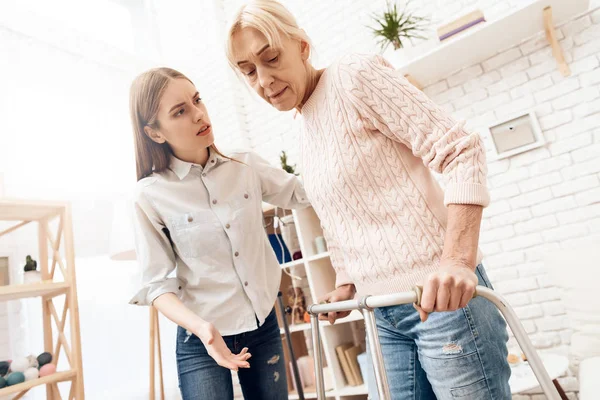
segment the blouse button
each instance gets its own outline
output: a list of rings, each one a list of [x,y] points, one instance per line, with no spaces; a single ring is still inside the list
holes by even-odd
[[[235,252],[234,254],[236,258],[237,257],[239,256],[239,252]]]
[[[248,282],[247,281],[243,283],[245,284],[243,285],[248,286]]]
[[[187,220],[188,222],[192,222],[193,221],[193,217],[191,215],[189,216],[188,216]]]
[[[206,177],[206,173],[202,173],[202,177]]]
[[[215,198],[213,201],[212,199],[212,204],[217,204],[217,200]]]
[[[230,227],[230,224],[226,224],[225,227],[227,229],[231,228]]]
[[[244,196],[245,199],[248,199],[249,197],[248,193],[247,195],[246,193]]]
[[[214,165],[215,161],[214,159],[210,161],[212,162],[210,163],[213,163]]]

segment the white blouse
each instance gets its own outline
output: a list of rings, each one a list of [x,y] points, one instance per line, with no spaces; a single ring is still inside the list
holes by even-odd
[[[145,178],[137,182],[134,215],[137,259],[142,269],[141,288],[131,300],[130,304],[149,305],[160,295],[170,292],[175,293],[185,305],[206,321],[213,323],[222,335],[233,335],[253,330],[262,325],[275,303],[281,279],[281,270],[263,226],[262,201],[287,209],[307,207],[309,203],[301,182],[297,177],[273,166],[252,151],[232,153],[233,162],[212,152],[205,167],[172,158],[168,169]]]

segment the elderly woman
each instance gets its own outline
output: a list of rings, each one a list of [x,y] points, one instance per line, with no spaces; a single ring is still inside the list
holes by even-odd
[[[508,337],[505,322],[493,305],[480,298],[471,299],[477,284],[492,287],[481,264],[478,242],[482,210],[490,202],[486,182],[486,160],[480,137],[468,131],[401,76],[382,57],[354,54],[342,56],[325,69],[316,69],[310,62],[311,42],[287,8],[272,0],[254,0],[243,6],[235,16],[228,33],[227,54],[230,64],[265,101],[280,111],[298,110],[303,119],[301,140],[304,183],[310,200],[321,221],[337,275],[336,288],[324,298],[330,302],[351,299],[357,293],[374,295],[409,290],[416,284],[424,284],[421,309],[406,305],[376,309],[376,318],[391,392],[394,399],[449,399],[459,397],[474,399],[510,399],[506,341]],[[446,181],[446,191],[442,190],[430,171],[442,174]],[[332,323],[347,313],[327,316]]]

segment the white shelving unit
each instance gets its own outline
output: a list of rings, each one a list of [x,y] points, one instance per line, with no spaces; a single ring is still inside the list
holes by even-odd
[[[45,386],[47,400],[65,399],[74,400],[85,400],[84,388],[80,330],[75,268],[75,261],[71,209],[69,204],[49,201],[5,199],[0,199],[0,221],[8,223],[12,226],[0,232],[0,236],[6,235],[32,222],[38,226],[38,256],[42,280],[38,282],[21,284],[13,282],[5,286],[0,286],[0,302],[37,297],[41,297],[43,325],[44,351],[52,353],[52,363],[59,369],[56,373],[0,389],[0,399],[19,399],[32,389],[39,386]],[[63,382],[70,382],[66,387],[57,385]],[[66,390],[69,385],[71,390],[67,394]]]
[[[314,210],[310,207],[306,209],[293,211],[295,228],[297,233],[303,258],[282,265],[283,269],[306,275],[310,292],[305,294],[307,306],[318,301],[322,296],[334,289],[335,283],[335,272],[331,264],[329,252],[317,254],[314,244],[315,238],[323,235],[319,220]],[[351,323],[364,320],[360,311],[354,311],[347,317],[339,320],[332,326],[326,321],[320,322],[324,363],[332,373],[333,388],[325,393],[328,399],[345,400],[354,399],[358,400],[367,398],[367,389],[365,385],[355,386],[349,386],[345,378],[335,350],[336,346],[348,342],[356,342]],[[289,326],[292,338],[292,343],[296,358],[309,353],[306,343],[310,343],[310,323],[294,324]],[[304,393],[306,399],[316,399],[315,389],[305,388]],[[283,273],[282,284],[282,293],[291,283],[291,278]],[[291,392],[288,399],[298,399],[297,394]],[[289,356],[286,349],[285,356],[287,365],[289,365]],[[273,210],[267,207],[263,209],[266,215]],[[291,370],[287,377],[291,384]],[[360,340],[364,343],[364,336]],[[281,334],[285,332],[282,327]]]
[[[540,32],[544,31],[571,19],[589,8],[590,0],[536,0],[518,8],[504,16],[492,21],[487,21],[443,42],[438,46],[398,67],[399,71],[415,80],[422,86],[434,83],[449,76],[465,67],[479,63],[512,46],[516,45]],[[551,20],[547,21],[545,9],[551,7]],[[559,63],[562,72],[564,67]]]

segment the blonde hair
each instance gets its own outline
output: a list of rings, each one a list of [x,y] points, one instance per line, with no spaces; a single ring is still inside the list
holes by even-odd
[[[226,49],[226,55],[230,65],[236,71],[238,66],[234,63],[233,52],[233,36],[244,28],[254,28],[263,34],[271,47],[281,47],[281,34],[289,38],[304,41],[311,44],[310,39],[304,30],[299,27],[295,17],[287,8],[277,1],[273,0],[250,0],[238,10],[235,15],[228,31]]]
[[[168,143],[156,143],[147,136],[144,130],[146,126],[156,130],[160,128],[157,118],[160,102],[165,90],[170,82],[175,79],[184,79],[193,84],[191,80],[181,73],[173,69],[162,67],[148,70],[134,79],[130,89],[130,116],[133,128],[136,163],[136,173],[138,181],[150,175],[154,172],[160,172],[168,168],[172,152]],[[213,143],[209,148],[224,158],[231,159],[220,152]]]

